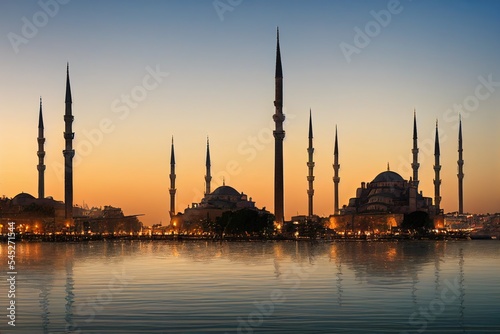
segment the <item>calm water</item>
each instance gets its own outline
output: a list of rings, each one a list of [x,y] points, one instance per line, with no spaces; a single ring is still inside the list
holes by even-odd
[[[7,326],[6,311],[8,289],[5,278],[0,282],[2,313],[1,333],[318,333],[487,333],[500,332],[500,241],[414,242],[348,242],[312,244],[305,242],[240,242],[222,244],[209,242],[151,242],[125,241],[64,244],[42,243],[17,243],[17,259],[16,328]],[[5,243],[1,249],[2,259],[7,257]]]

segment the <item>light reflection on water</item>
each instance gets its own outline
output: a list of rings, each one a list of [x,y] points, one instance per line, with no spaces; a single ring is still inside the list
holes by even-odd
[[[500,245],[499,241],[417,242],[349,242],[312,244],[305,242],[239,242],[227,243],[199,242],[122,241],[63,244],[55,243],[17,243],[17,261],[16,326],[14,330],[3,321],[0,333],[264,333],[269,332],[294,333],[405,333],[500,332],[500,281],[497,268],[500,261]],[[8,291],[6,281],[2,279],[0,291]],[[5,293],[2,292],[2,305],[6,305]]]

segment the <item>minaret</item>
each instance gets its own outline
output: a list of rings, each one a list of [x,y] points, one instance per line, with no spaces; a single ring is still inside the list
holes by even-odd
[[[274,103],[275,109],[275,114],[272,116],[275,123],[275,130],[272,132],[275,139],[275,170],[274,201],[274,210],[276,222],[280,225],[282,225],[284,221],[284,197],[283,162],[283,140],[285,136],[285,132],[283,129],[283,123],[285,119],[285,115],[283,113],[283,80],[281,58],[279,40],[279,28],[277,31],[276,67],[275,76],[275,99]]]
[[[441,183],[440,174],[441,167],[440,162],[440,148],[439,141],[438,126],[438,122],[436,119],[435,141],[435,149],[434,153],[435,159],[434,169],[435,173],[434,184],[435,196],[434,200],[436,209],[436,214],[440,214],[440,204],[441,200],[440,191],[440,187]]]
[[[416,116],[416,112],[414,109],[414,115],[413,136],[413,147],[412,151],[413,157],[413,161],[411,165],[413,170],[413,184],[418,187],[418,182],[419,184],[418,177],[418,170],[419,166],[418,159],[418,152],[419,152],[417,140],[417,129]]]
[[[212,177],[211,176],[211,170],[210,172],[211,163],[210,159],[209,140],[207,136],[207,142],[206,161],[206,173],[205,177],[206,187],[205,195],[207,195],[211,193],[210,185]]]
[[[64,177],[65,181],[65,218],[70,221],[73,217],[72,211],[73,207],[73,166],[72,162],[75,152],[72,147],[72,141],[74,137],[74,133],[72,131],[72,123],[74,119],[72,112],[72,101],[70,84],[69,73],[69,64],[67,64],[67,77],[66,86],[65,109],[65,113],[64,117],[65,127],[64,137],[65,141],[65,150],[63,150],[63,155],[65,159]]]
[[[334,154],[334,162],[333,167],[334,171],[334,175],[333,179],[334,183],[334,215],[340,214],[339,213],[339,197],[338,186],[340,181],[339,172],[340,167],[339,162],[338,142],[337,135],[337,127],[336,125],[335,132]]]
[[[37,166],[38,174],[38,198],[43,200],[44,196],[44,172],[46,168],[44,164],[44,159],[45,155],[44,146],[45,141],[44,134],[44,128],[42,110],[42,99],[40,96],[39,122],[38,127],[38,139],[37,137],[38,145],[38,150],[37,154],[39,161]]]
[[[175,165],[174,144],[173,137],[172,135],[171,152],[171,156],[170,163],[171,167],[170,174],[170,187],[169,191],[170,195],[170,217],[173,217],[175,214],[175,196],[176,192],[175,183],[176,176],[175,171]]]
[[[458,175],[458,188],[459,214],[463,214],[463,180],[464,176],[463,169],[464,162],[462,154],[463,150],[462,143],[462,128],[461,115],[460,117],[459,124],[458,145],[458,172],[457,177]]]
[[[308,153],[308,160],[307,164],[308,168],[308,174],[307,179],[309,187],[307,191],[308,197],[308,216],[311,217],[313,216],[313,200],[314,190],[313,186],[314,178],[313,171],[315,164],[313,161],[313,155],[314,151],[313,144],[312,116],[311,110],[310,109],[309,130],[309,137],[308,135],[309,143],[307,151]]]

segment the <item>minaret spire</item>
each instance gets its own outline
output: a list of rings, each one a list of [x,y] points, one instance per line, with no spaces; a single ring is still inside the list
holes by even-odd
[[[338,188],[340,180],[339,173],[340,166],[339,163],[338,139],[337,136],[337,125],[335,128],[335,133],[334,154],[334,162],[333,167],[334,171],[334,175],[333,179],[334,183],[334,215],[340,214],[339,213],[339,190]]]
[[[281,78],[283,77],[282,72],[281,55],[280,51],[279,36],[279,28],[277,28],[277,42],[276,61],[276,67],[275,78]]]
[[[170,187],[169,191],[170,195],[170,209],[169,213],[171,218],[175,215],[175,196],[176,192],[175,183],[176,176],[175,171],[175,163],[174,144],[174,140],[172,135],[171,149],[171,153],[170,166],[171,166],[170,173],[169,178],[170,176]]]
[[[65,176],[65,218],[68,220],[72,220],[73,216],[73,160],[75,153],[72,146],[72,142],[74,138],[74,134],[72,130],[72,124],[74,117],[72,114],[72,101],[69,74],[69,64],[68,62],[67,69],[65,107],[65,113],[64,117],[65,127],[64,137],[65,141],[65,150],[63,150],[63,155],[65,159],[65,166],[64,170]]]
[[[417,138],[418,138],[417,133],[416,112],[415,108],[414,110],[414,114],[413,135],[413,147],[412,151],[413,157],[413,161],[411,165],[413,170],[413,184],[418,187],[419,180],[418,179],[418,171],[419,167],[418,158],[418,151],[419,153]]]
[[[309,143],[307,151],[308,153],[308,160],[307,164],[308,168],[308,177],[307,175],[308,186],[309,186],[307,191],[308,197],[308,216],[311,217],[313,216],[313,202],[314,190],[313,186],[314,178],[313,172],[315,164],[313,160],[313,155],[314,151],[313,144],[312,116],[312,113],[310,109],[309,126],[309,137],[308,135]]]
[[[279,39],[279,29],[277,29],[276,67],[275,78],[275,99],[274,103],[275,109],[275,114],[272,116],[275,123],[275,130],[272,132],[275,139],[275,170],[274,177],[275,181],[274,188],[274,210],[276,222],[277,224],[282,226],[284,219],[284,188],[283,165],[283,140],[285,136],[285,132],[283,129],[283,123],[285,119],[285,115],[283,113],[283,79],[281,59]]]
[[[435,141],[435,151],[434,149],[435,160],[434,169],[435,173],[434,184],[435,196],[434,201],[436,210],[436,214],[440,214],[440,204],[441,200],[440,191],[440,187],[441,183],[440,174],[441,167],[440,162],[440,150],[439,139],[438,126],[438,122],[436,119]]]
[[[207,141],[206,160],[206,173],[205,178],[206,188],[205,195],[207,195],[211,193],[211,189],[210,186],[212,177],[211,176],[211,170],[210,172],[211,166],[210,155],[209,144],[209,140],[207,136]]]
[[[463,180],[464,176],[463,169],[464,162],[462,152],[463,154],[462,137],[462,127],[461,116],[460,114],[459,122],[458,145],[458,175],[457,173],[458,179],[458,194],[459,208],[458,210],[460,214],[463,214]]]
[[[44,128],[42,110],[42,98],[40,97],[39,119],[38,130],[38,139],[37,137],[38,145],[38,150],[37,154],[39,161],[37,166],[38,174],[38,198],[43,200],[44,196],[44,172],[46,168],[44,164],[44,159],[45,155],[44,146],[45,141],[44,134]]]

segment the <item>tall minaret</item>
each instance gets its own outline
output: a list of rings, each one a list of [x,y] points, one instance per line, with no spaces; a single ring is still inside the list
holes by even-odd
[[[281,58],[279,40],[279,28],[277,31],[276,67],[275,76],[275,99],[274,103],[275,109],[275,114],[272,116],[275,123],[275,130],[272,132],[275,139],[275,174],[274,197],[274,204],[275,206],[274,211],[276,223],[282,225],[284,221],[284,193],[283,160],[283,140],[285,136],[285,132],[283,129],[283,123],[285,119],[285,115],[283,113],[283,80]]]
[[[419,152],[417,140],[417,129],[416,116],[416,112],[414,109],[414,114],[413,135],[413,147],[412,151],[413,157],[413,161],[411,165],[413,170],[413,184],[418,187],[418,182],[419,184],[418,177],[418,170],[419,166],[418,159],[418,152]]]
[[[175,214],[175,196],[176,192],[175,183],[176,176],[175,171],[175,165],[174,144],[173,137],[172,135],[171,152],[171,156],[170,163],[171,167],[170,174],[170,187],[169,191],[170,195],[170,217],[173,217]]]
[[[313,216],[313,200],[314,190],[313,186],[314,178],[313,171],[315,164],[313,161],[313,155],[314,151],[313,144],[312,116],[312,113],[310,109],[309,130],[309,137],[308,135],[309,143],[307,151],[308,153],[308,160],[307,164],[308,168],[308,174],[307,179],[309,187],[307,191],[308,197],[308,216],[311,217]]]
[[[339,172],[340,167],[339,162],[338,142],[337,135],[337,127],[336,125],[335,132],[334,154],[334,162],[333,167],[334,171],[334,175],[333,179],[334,183],[334,215],[340,214],[339,213],[339,196],[338,186],[340,181]]]
[[[463,214],[463,180],[464,176],[463,169],[464,162],[462,154],[463,150],[462,143],[462,128],[461,115],[460,117],[459,124],[458,145],[458,175],[457,173],[458,179],[458,192],[459,210],[458,210],[460,214]]]
[[[72,131],[72,123],[74,119],[72,112],[72,101],[70,84],[69,73],[69,64],[67,64],[67,79],[66,83],[65,112],[64,118],[65,124],[65,130],[64,134],[65,144],[65,150],[63,150],[63,155],[65,159],[64,177],[65,181],[65,218],[71,220],[73,217],[72,211],[73,207],[73,166],[72,162],[75,152],[72,147],[72,141],[74,137],[74,133]]]
[[[435,173],[434,184],[435,196],[434,200],[436,209],[436,214],[440,214],[440,204],[441,200],[440,191],[440,187],[441,183],[440,174],[441,167],[440,162],[440,148],[439,141],[438,126],[438,122],[436,119],[435,141],[435,152],[434,150],[435,160],[434,169]]]
[[[210,172],[211,163],[210,159],[209,140],[207,136],[207,142],[206,161],[206,173],[205,177],[206,187],[205,195],[207,195],[211,193],[211,191],[210,186],[212,177],[211,176],[211,170]]]
[[[39,161],[37,166],[38,174],[38,198],[43,200],[44,196],[44,172],[46,168],[44,164],[44,159],[45,155],[44,146],[45,141],[44,134],[44,128],[42,110],[42,99],[40,96],[39,122],[38,127],[38,139],[37,137],[38,145],[38,150],[37,154]]]

